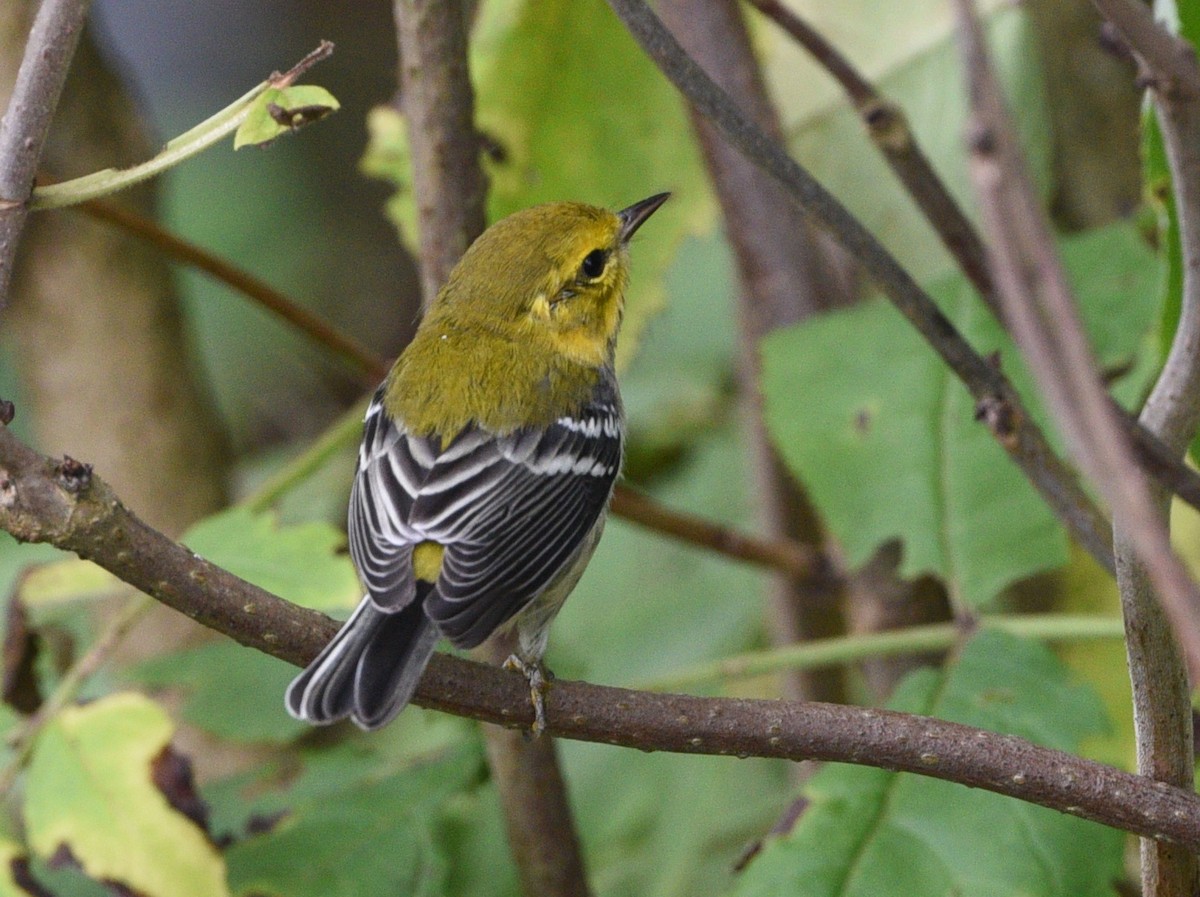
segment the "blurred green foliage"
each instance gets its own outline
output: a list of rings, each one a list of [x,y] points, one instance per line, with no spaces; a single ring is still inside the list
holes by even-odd
[[[292,670],[228,642],[163,655],[89,684],[98,701],[66,712],[37,740],[23,790],[9,796],[29,827],[0,844],[6,858],[30,853],[35,877],[61,897],[95,895],[97,875],[150,897],[219,893],[238,895],[514,895],[519,892],[476,726],[413,708],[382,732],[363,735],[343,726],[314,733],[285,716],[281,694]],[[663,188],[676,194],[634,246],[634,284],[620,362],[630,428],[629,476],[664,504],[749,530],[756,525],[743,397],[736,395],[738,284],[682,104],[599,0],[498,0],[481,5],[471,54],[482,128],[491,142],[492,217],[547,199],[579,199],[617,207]],[[701,897],[720,894],[1109,894],[1121,868],[1122,836],[1047,810],[929,779],[855,767],[828,767],[803,790],[811,804],[792,833],[770,840],[740,876],[733,867],[748,846],[760,842],[796,797],[785,763],[642,753],[569,742],[561,750],[593,884],[598,897]],[[964,608],[1002,605],[1006,586],[1035,572],[1062,571],[1057,607],[1108,607],[1088,600],[1106,590],[981,425],[966,393],[890,307],[873,300],[778,333],[765,342],[763,391],[772,438],[851,564],[865,560],[887,538],[904,540],[905,574],[934,573]],[[613,520],[587,573],[553,629],[548,663],[560,676],[623,685],[761,645],[765,573]],[[356,231],[319,224],[303,167],[286,154],[268,183],[251,153],[200,160],[174,175],[168,217],[202,242],[216,244],[390,351],[416,305],[366,277],[378,255],[354,242]],[[191,320],[207,376],[242,447],[241,474],[248,481],[274,476],[358,387],[316,350],[222,288],[187,273]],[[910,265],[981,353],[996,351],[1025,396],[1033,395],[1017,355],[876,156],[850,107],[798,67],[795,51],[765,25],[754,33],[794,151]],[[1126,679],[1119,663],[1080,665],[1085,685],[1040,646],[989,632],[967,643],[943,669],[918,671],[902,684],[891,706],[1020,735],[1064,750],[1096,750],[1115,762],[1128,759],[1128,726],[1110,736],[1095,691],[1111,696]],[[809,11],[906,112],[936,167],[965,199],[962,80],[945,4],[811,1]],[[352,447],[281,500],[282,519],[237,508],[203,522],[187,539],[192,549],[294,601],[332,611],[352,605],[357,586],[331,517],[340,516],[353,462]],[[1101,364],[1121,371],[1114,392],[1135,404],[1160,358],[1154,337],[1167,260],[1126,223],[1062,243]],[[208,833],[150,785],[172,725],[157,704],[120,689],[172,692],[181,719],[227,748],[252,749],[242,770],[204,779]],[[1052,193],[1048,120],[1028,22],[1020,9],[994,2],[988,28],[1040,190]],[[41,632],[88,640],[86,609],[100,602],[94,580],[72,565],[41,581],[33,619]],[[398,189],[387,213],[405,236],[412,234],[403,122],[384,108],[374,113],[363,168]],[[47,555],[0,541],[0,581]],[[156,846],[137,868],[119,860],[130,838]],[[777,682],[739,683],[738,693],[778,696]],[[38,669],[48,689],[62,672],[43,653]],[[353,214],[383,223],[383,204]],[[0,894],[29,892],[0,877]],[[64,846],[87,873],[61,861]]]

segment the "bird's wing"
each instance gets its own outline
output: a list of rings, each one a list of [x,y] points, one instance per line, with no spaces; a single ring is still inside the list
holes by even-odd
[[[437,587],[426,601],[426,612],[458,647],[475,647],[554,582],[572,564],[605,509],[621,465],[622,437],[618,407],[594,402],[573,416],[563,417],[544,430],[528,430],[485,441],[472,451],[473,463],[456,470],[446,491],[425,490],[414,507],[414,519],[447,546]],[[443,481],[435,475],[429,485]]]
[[[575,556],[605,509],[621,464],[622,436],[619,400],[610,374],[604,378],[586,407],[544,429],[527,429],[500,436],[469,426],[443,451],[437,439],[414,436],[382,412],[379,395],[368,411],[349,513],[350,550],[373,602],[383,610],[397,610],[416,597],[411,558],[414,545],[429,539],[446,547],[437,587],[426,601],[426,610],[444,634],[461,648],[477,645],[553,582]]]

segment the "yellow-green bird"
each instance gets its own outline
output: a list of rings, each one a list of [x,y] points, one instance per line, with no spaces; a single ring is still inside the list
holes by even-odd
[[[529,678],[537,733],[543,729],[544,655],[550,623],[583,572],[598,542],[622,457],[625,420],[612,363],[629,274],[628,240],[669,195],[664,192],[617,212],[574,202],[551,203],[515,213],[487,229],[464,254],[367,410],[348,514],[349,546],[367,595],[330,643],[287,689],[286,705],[292,716],[320,725],[348,717],[365,730],[385,725],[407,705],[440,637],[461,648],[473,648],[512,621],[520,646],[509,662]]]

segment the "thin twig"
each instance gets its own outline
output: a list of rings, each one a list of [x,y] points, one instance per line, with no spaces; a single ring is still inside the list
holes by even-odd
[[[688,100],[717,126],[724,136],[776,180],[787,193],[827,228],[861,264],[876,283],[964,383],[977,402],[1004,409],[1005,413],[987,417],[999,423],[992,432],[1069,531],[1107,570],[1113,570],[1110,525],[1065,463],[1056,455],[1005,376],[974,351],[931,299],[886,249],[847,210],[780,147],[746,119],[723,91],[690,59],[643,0],[607,0],[635,39]]]
[[[7,110],[0,120],[0,309],[5,306],[19,239],[28,214],[28,201],[47,136],[88,11],[90,0],[43,0],[37,11]]]
[[[1171,174],[1180,234],[1183,276],[1180,318],[1168,358],[1141,412],[1141,424],[1161,439],[1169,457],[1182,458],[1200,422],[1200,71],[1193,48],[1155,23],[1149,8],[1119,0],[1095,0],[1096,7],[1116,26],[1137,57],[1152,92]],[[1194,748],[1190,688],[1167,622],[1151,588],[1151,570],[1139,559],[1119,517],[1115,545],[1119,583],[1127,630],[1132,634],[1127,643],[1133,695],[1138,767],[1140,773],[1173,784],[1190,787],[1194,774]],[[1146,839],[1142,843],[1142,890],[1146,897],[1189,897],[1197,892],[1200,874],[1194,854]],[[1157,496],[1161,525],[1168,525],[1169,499],[1160,492]]]
[[[790,539],[766,539],[752,536],[701,517],[665,507],[645,494],[628,487],[619,487],[614,494],[611,506],[612,513],[655,532],[675,538],[736,560],[777,570],[799,578],[811,575],[817,565],[827,563],[827,558],[812,548]]]
[[[358,370],[365,383],[374,385],[386,375],[389,365],[370,349],[321,318],[290,297],[277,290],[244,269],[238,267],[192,242],[183,239],[146,216],[108,201],[94,200],[75,207],[89,216],[112,224],[147,241],[174,260],[194,267],[250,298]]]
[[[841,52],[806,21],[778,0],[748,0],[751,4],[773,21],[811,54],[841,86],[857,109],[872,140],[962,270],[994,313],[1000,315],[982,241],[974,227],[934,169],[918,143],[901,108],[878,92]]]
[[[1200,852],[1200,795],[1012,737],[916,715],[830,704],[663,695],[558,680],[547,697],[547,732],[552,735],[637,748],[688,753],[849,762],[917,773],[1001,793],[1138,834],[1173,841]],[[218,568],[149,527],[127,510],[101,478],[82,472],[79,465],[52,461],[27,448],[5,428],[0,428],[0,527],[21,539],[47,542],[86,557],[142,591],[244,644],[300,666],[312,659],[334,633],[338,625],[319,613],[292,605]],[[520,675],[439,653],[424,675],[415,702],[421,705],[510,727],[527,727],[533,722],[526,680]]]
[[[969,83],[971,118],[971,174],[981,201],[981,213],[992,242],[988,246],[990,266],[1015,339],[1028,361],[1041,390],[1074,455],[1112,507],[1144,563],[1192,670],[1200,673],[1200,591],[1170,547],[1168,532],[1103,386],[1045,216],[1027,174],[998,83],[990,67],[980,25],[969,0],[958,0],[960,35]]]
[[[998,319],[1003,320],[988,267],[982,239],[927,158],[910,130],[902,109],[883,96],[823,35],[779,0],[747,0],[809,52],[841,86],[860,113],[869,134],[906,190],[922,211],[960,267]],[[1181,460],[1181,450],[1173,451],[1143,425],[1113,403],[1132,442],[1139,464],[1158,482],[1200,511],[1200,475]],[[1200,146],[1185,143],[1199,154]],[[1200,404],[1186,406],[1200,408]]]

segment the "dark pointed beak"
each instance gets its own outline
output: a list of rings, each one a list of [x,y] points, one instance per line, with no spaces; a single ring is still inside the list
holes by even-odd
[[[644,222],[669,198],[671,194],[664,192],[638,202],[620,211],[617,215],[621,222],[620,239],[622,243],[627,242]]]

